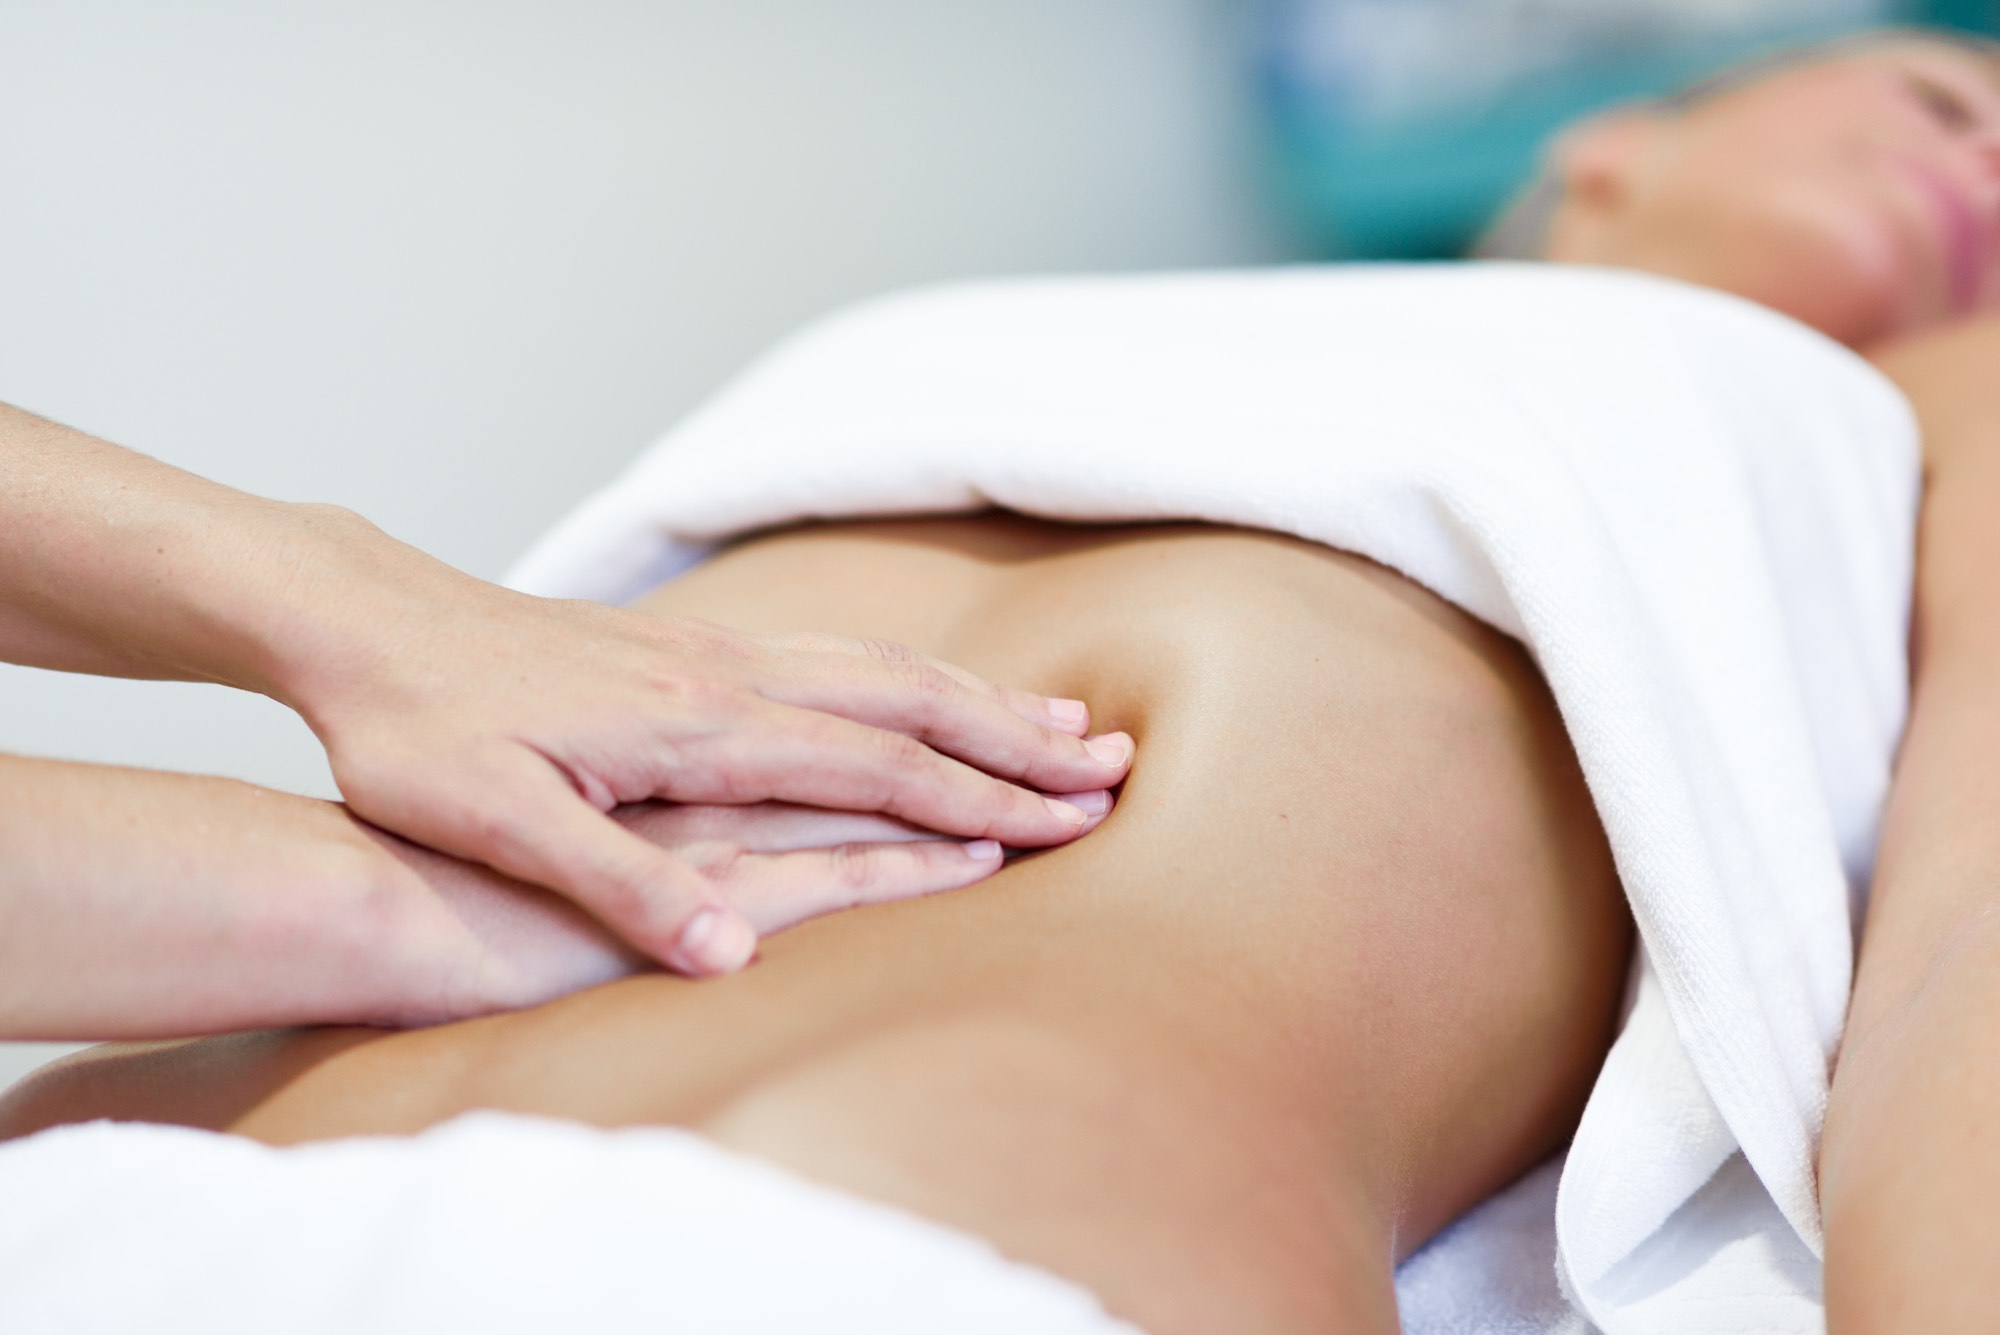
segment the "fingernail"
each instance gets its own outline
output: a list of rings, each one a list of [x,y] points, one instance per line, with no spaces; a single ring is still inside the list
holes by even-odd
[[[1069,801],[1050,797],[1045,799],[1049,810],[1060,819],[1073,826],[1081,826],[1088,818],[1088,814],[1080,807]]]
[[[1120,732],[1089,740],[1085,744],[1086,750],[1101,763],[1111,768],[1122,768],[1132,756],[1134,747],[1130,737]]]
[[[1073,727],[1081,726],[1087,722],[1089,711],[1084,701],[1067,699],[1051,699],[1048,703],[1048,712],[1057,723],[1064,726]]]
[[[977,861],[996,861],[1002,856],[1002,847],[998,841],[988,839],[972,841],[962,845],[964,853],[970,858]]]
[[[707,974],[733,973],[747,964],[755,950],[756,935],[747,922],[737,916],[716,908],[701,909],[684,927],[677,942],[677,953],[692,970]]]
[[[1088,792],[1067,795],[1063,800],[1083,811],[1090,816],[1104,815],[1111,807],[1110,794],[1102,789]]]

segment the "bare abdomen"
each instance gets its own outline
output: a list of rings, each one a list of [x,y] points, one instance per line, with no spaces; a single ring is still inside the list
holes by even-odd
[[[1370,563],[1285,539],[1204,527],[1088,531],[987,519],[821,528],[749,543],[666,588],[649,605],[752,628],[824,630],[899,639],[1001,681],[1091,700],[1097,726],[1133,731],[1140,757],[1111,820],[1079,845],[1021,860],[973,891],[822,919],[768,941],[756,968],[721,983],[637,978],[522,1014],[400,1035],[326,1034],[253,1049],[147,1057],[153,1081],[236,1085],[222,1122],[281,1143],[358,1132],[414,1130],[470,1107],[500,1107],[614,1124],[675,1122],[842,1188],[907,1206],[1092,1286],[1117,1310],[1157,1331],[1394,1329],[1390,1261],[1566,1137],[1609,1037],[1630,934],[1606,849],[1552,704],[1520,648]]]

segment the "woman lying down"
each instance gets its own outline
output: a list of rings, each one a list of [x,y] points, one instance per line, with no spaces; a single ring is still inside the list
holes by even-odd
[[[993,677],[1095,702],[1095,727],[1129,729],[1143,757],[1094,838],[1014,864],[977,889],[820,918],[770,941],[754,968],[716,983],[643,973],[527,1011],[408,1032],[321,1029],[99,1051],[21,1086],[3,1109],[9,1134],[104,1117],[224,1130],[271,1145],[422,1132],[477,1109],[652,1131],[622,1235],[590,1233],[588,1202],[561,1227],[621,1253],[679,1330],[757,1329],[790,1290],[816,1330],[1146,1330],[1158,1335],[1396,1331],[1395,1266],[1457,1216],[1572,1140],[1558,1217],[1565,1290],[1606,1331],[1660,1327],[1630,1266],[1737,1152],[1797,1244],[1825,1254],[1825,1317],[1835,1332],[1984,1330],[2000,1299],[1979,1247],[2000,1207],[2000,1157],[1978,1138],[1999,1098],[2000,604],[1986,590],[2000,564],[2000,325],[1978,319],[2000,295],[2000,65],[1986,49],[1903,34],[1826,52],[1574,128],[1555,149],[1547,217],[1508,228],[1551,262],[1052,282],[942,291],[876,304],[800,337],[684,426],[541,548],[522,578],[537,590],[622,598],[693,562],[639,605],[758,629],[803,626],[902,641]],[[691,855],[905,836],[884,822],[778,809],[648,808],[626,818]],[[576,953],[615,948],[529,894],[438,858],[427,871],[479,921]],[[483,1200],[546,1191],[534,1122],[488,1123]],[[36,1161],[115,1164],[86,1127],[15,1144],[0,1159],[12,1201]],[[538,1233],[522,1252],[571,1275],[569,1310],[611,1329],[598,1274]],[[384,1229],[433,1215],[472,1239],[501,1236],[442,1190],[403,1197]],[[1679,1329],[1745,1326],[1697,1264]],[[523,1259],[479,1287],[506,1313],[540,1262]],[[339,1186],[317,1201],[313,1246],[336,1249]],[[1920,464],[1905,395],[1921,421],[1923,509],[1908,627]],[[1849,916],[1872,884],[1857,976]],[[46,1247],[22,1275],[67,1273]]]

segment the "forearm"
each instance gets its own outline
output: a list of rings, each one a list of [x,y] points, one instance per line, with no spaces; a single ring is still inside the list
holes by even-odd
[[[0,660],[104,675],[217,681],[264,692],[298,706],[316,658],[327,655],[343,615],[358,621],[372,614],[354,594],[424,579],[464,579],[338,508],[280,503],[238,492],[13,408],[0,406]]]
[[[1850,1028],[1842,1053],[1822,1149],[1821,1184],[1827,1231],[1825,1294],[1831,1335],[1984,1333],[2000,1307],[2000,1279],[1990,1263],[2000,1239],[2000,1159],[1992,1137],[2000,1122],[2000,921],[1969,922],[1924,969],[1918,986],[1884,971],[1869,979],[1867,963],[1857,1001],[1867,1009]]]
[[[392,1021],[439,1009],[446,980],[423,977],[423,959],[434,950],[437,911],[415,866],[399,856],[397,846],[334,805],[230,781],[0,756],[0,1037],[66,1039],[166,1036],[295,1023]]]
[[[1989,1263],[2000,1234],[2000,1159],[1991,1136],[2000,1122],[2000,609],[1990,589],[2000,562],[2000,534],[1991,517],[2000,497],[2000,447],[1985,389],[1997,328],[1967,330],[1890,364],[1922,413],[1929,467],[1918,549],[1911,716],[1898,761],[1860,950],[1855,992],[1832,1089],[1820,1161],[1828,1244],[1825,1292],[1833,1335],[1917,1331],[1940,1335],[1987,1330],[2000,1306],[2000,1283]]]
[[[2000,1304],[2000,1284],[1988,1263],[2000,1228],[2000,1160],[1990,1137],[2000,1118],[2000,807],[2000,719],[1977,644],[1931,644],[1889,811],[1846,1035],[1835,1075],[1821,1157],[1821,1184],[1828,1239],[1826,1294],[1833,1335],[1923,1330],[1941,1335],[1985,1330]]]

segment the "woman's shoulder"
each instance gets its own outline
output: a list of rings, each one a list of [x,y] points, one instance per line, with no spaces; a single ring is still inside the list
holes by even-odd
[[[1991,315],[1957,322],[1887,343],[1868,352],[1869,359],[1908,396],[1920,423],[1926,466],[1933,469],[1944,460],[1972,452],[1983,455],[2000,452],[2000,316]]]

